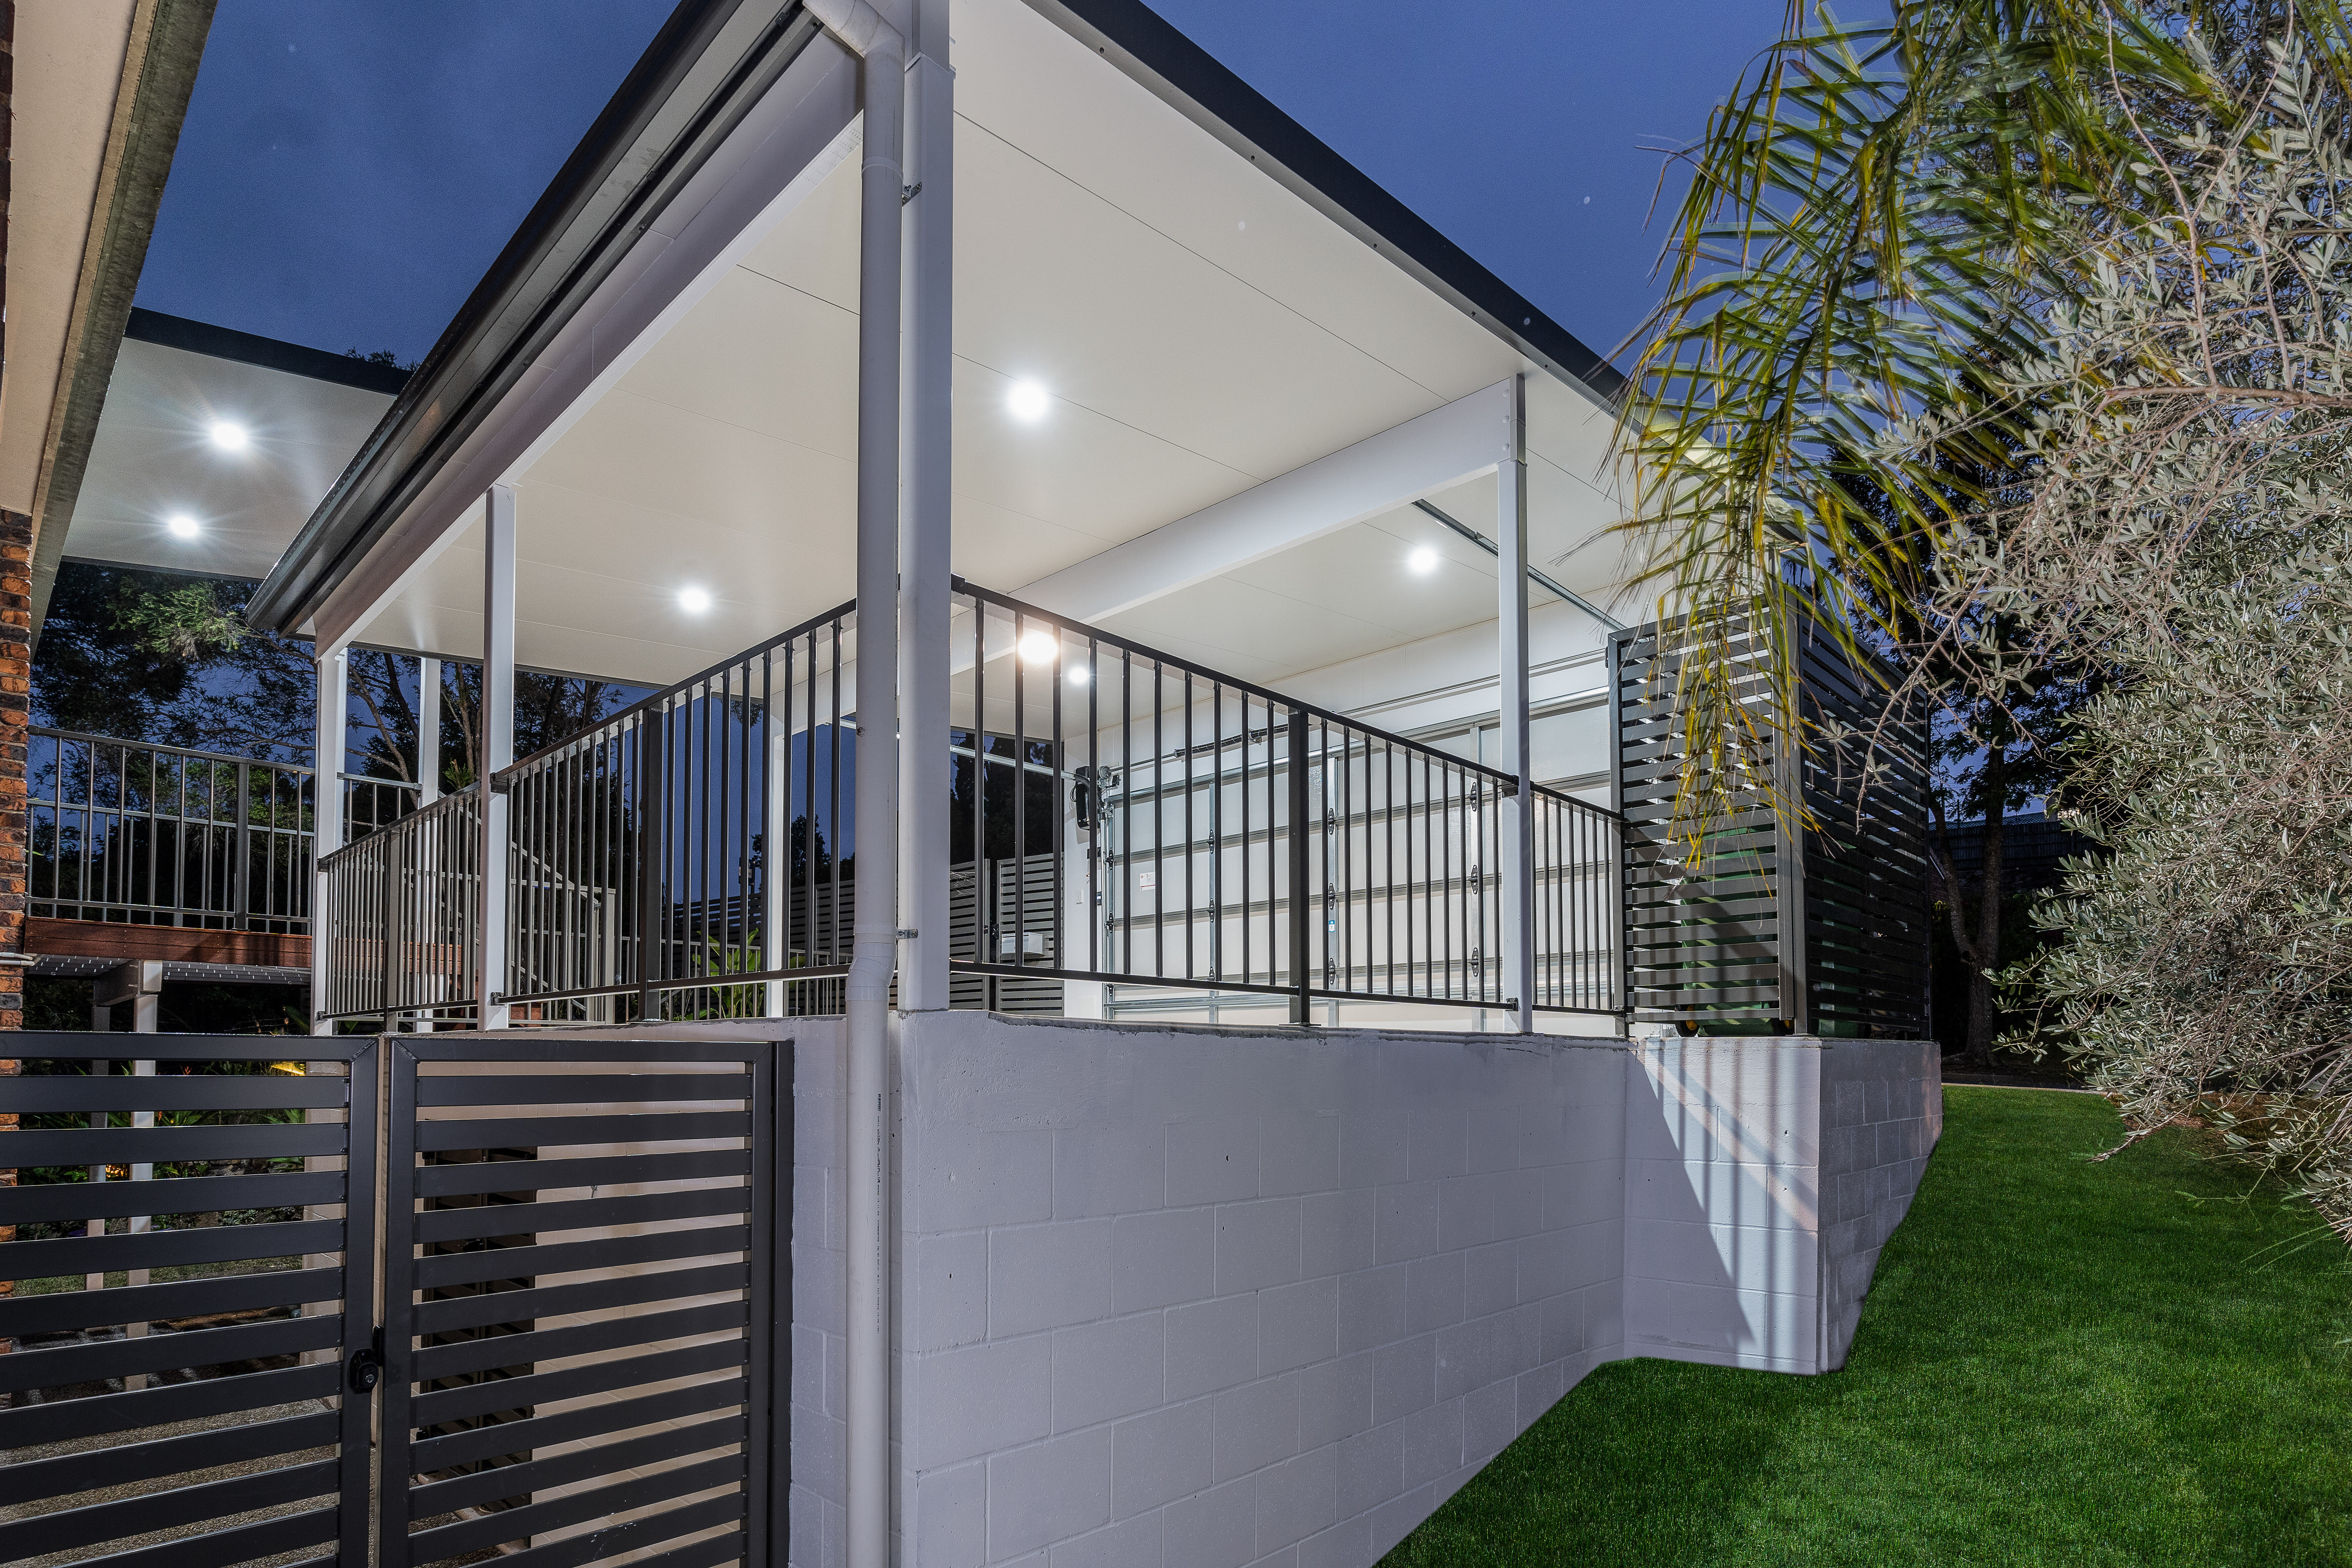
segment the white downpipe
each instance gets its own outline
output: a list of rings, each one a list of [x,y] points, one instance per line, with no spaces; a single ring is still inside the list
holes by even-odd
[[[900,537],[901,624],[899,628],[901,924],[918,933],[902,946],[898,995],[901,1015],[946,1009],[950,996],[948,879],[950,818],[943,805],[949,780],[946,739],[950,723],[952,367],[951,350],[954,96],[944,18],[926,17],[916,33],[919,47],[907,70],[907,181],[914,193],[905,205],[904,437]]]
[[[341,847],[344,829],[342,773],[347,727],[349,682],[347,648],[338,644],[317,658],[316,721],[313,785],[314,858],[311,869],[311,928],[310,991],[313,1035],[335,1034],[336,1023],[317,1017],[329,1001],[330,920],[336,914],[329,907],[327,879],[317,864]]]
[[[863,132],[857,460],[856,881],[853,960],[847,978],[847,1562],[850,1568],[887,1568],[890,1544],[889,1210],[887,1124],[889,988],[897,957],[898,758],[897,643],[900,393],[901,239],[905,37],[865,0],[806,0],[808,11],[861,60]]]
[[[1535,937],[1533,800],[1530,755],[1528,566],[1527,469],[1524,456],[1525,376],[1513,377],[1503,459],[1497,470],[1499,766],[1517,779],[1514,797],[1503,803],[1497,840],[1502,877],[1503,991],[1516,1002],[1513,1027],[1525,1034],[1534,1029]]]
[[[516,497],[509,486],[493,484],[485,499],[484,651],[481,682],[481,756],[478,777],[480,792],[478,1019],[480,1029],[507,1028],[509,1017],[505,1004],[492,1002],[506,984],[509,889],[509,797],[492,789],[494,774],[513,763],[516,631]]]
[[[418,802],[420,806],[434,804],[440,796],[439,785],[441,767],[440,724],[443,679],[441,659],[420,657],[418,714],[419,788]]]

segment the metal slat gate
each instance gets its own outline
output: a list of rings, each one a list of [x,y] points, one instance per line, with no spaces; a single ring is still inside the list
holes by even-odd
[[[5,1038],[24,1074],[0,1080],[0,1110],[17,1113],[17,1128],[0,1131],[0,1153],[15,1167],[16,1185],[0,1188],[0,1274],[15,1287],[0,1302],[1,1386],[0,1561],[19,1565],[68,1561],[170,1568],[368,1563],[370,1401],[346,1393],[373,1341],[376,1044],[373,1039],[19,1034]]]
[[[16,1342],[0,1362],[0,1563],[103,1563],[150,1568],[410,1568],[479,1562],[554,1568],[621,1561],[678,1568],[782,1563],[788,1538],[790,1247],[771,1244],[791,1205],[789,1045],[574,1040],[467,1035],[283,1040],[166,1036],[17,1036],[27,1076],[0,1079],[0,1109],[21,1119],[0,1141],[20,1184],[0,1188],[0,1218],[19,1238],[0,1243],[1,1331]],[[153,1057],[155,1077],[122,1074],[131,1048]],[[387,1097],[382,1171],[376,1160],[379,1075]],[[291,1048],[311,1059],[306,1074],[270,1059]]]

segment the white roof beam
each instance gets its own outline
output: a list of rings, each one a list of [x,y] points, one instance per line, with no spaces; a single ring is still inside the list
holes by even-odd
[[[1061,615],[1094,623],[1348,526],[1370,519],[1494,469],[1510,454],[1513,421],[1512,383],[1507,379],[1292,470],[1028,584],[1014,595]]]

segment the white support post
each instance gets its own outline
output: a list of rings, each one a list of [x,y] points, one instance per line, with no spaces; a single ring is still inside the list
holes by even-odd
[[[1525,392],[1523,377],[1514,377],[1502,461],[1497,475],[1499,741],[1498,767],[1516,776],[1516,797],[1504,802],[1497,837],[1502,885],[1503,992],[1515,1005],[1516,1029],[1525,1034],[1534,1029],[1535,934],[1533,801],[1529,741],[1527,478],[1524,447]]]
[[[790,892],[792,857],[787,810],[793,739],[788,721],[782,719],[791,704],[789,689],[780,700],[771,700],[766,710],[767,742],[762,834],[761,967],[774,972],[786,966],[790,953]],[[786,982],[772,979],[765,984],[763,1016],[779,1019],[786,1015]]]
[[[328,960],[334,933],[330,928],[340,913],[330,907],[325,876],[317,869],[318,864],[342,845],[344,793],[341,776],[344,758],[349,696],[347,649],[338,645],[320,653],[317,659],[313,791],[314,854],[310,898],[312,1033],[324,1036],[335,1033],[335,1022],[319,1017],[329,1001]]]
[[[508,1019],[506,1005],[493,1000],[505,984],[508,892],[508,797],[491,787],[495,773],[513,762],[513,739],[516,581],[515,496],[509,486],[492,485],[485,499],[484,643],[481,689],[480,821],[477,1003],[480,1028],[505,1028]]]
[[[419,806],[429,805],[439,798],[442,665],[438,658],[419,658],[419,692],[417,711]]]
[[[906,34],[864,0],[806,0],[808,10],[859,59],[864,143],[861,176],[856,530],[856,894],[853,958],[845,986],[846,1008],[846,1355],[845,1557],[849,1568],[887,1568],[892,1554],[891,1251],[890,987],[898,959],[899,742],[898,648],[903,263]]]
[[[903,215],[903,419],[900,535],[900,924],[915,932],[899,950],[898,1005],[901,1012],[945,1010],[950,1005],[948,865],[950,857],[949,766],[952,364],[951,347],[954,95],[944,0],[928,0],[918,7],[916,52],[907,69],[907,199]]]

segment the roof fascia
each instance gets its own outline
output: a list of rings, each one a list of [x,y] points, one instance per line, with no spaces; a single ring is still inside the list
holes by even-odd
[[[310,623],[326,647],[353,635],[384,603],[405,589],[479,516],[481,496],[494,484],[514,482],[844,159],[859,144],[856,60],[830,39],[821,38],[803,52],[784,77],[637,240],[490,413],[443,461],[404,511],[310,614]]]
[[[1139,0],[1026,0],[1027,5],[1440,296],[1538,366],[1602,406],[1613,406],[1625,384],[1623,374]]]
[[[307,620],[400,519],[532,365],[819,31],[796,0],[686,0],[670,17],[256,595],[248,612],[255,623],[289,632]]]
[[[394,396],[404,387],[410,373],[395,365],[306,346],[136,307],[129,312],[124,339]]]

